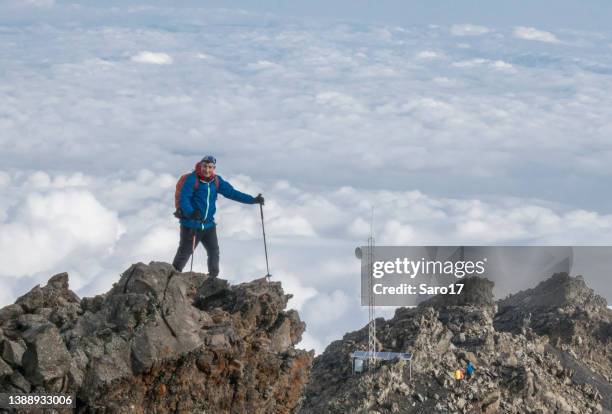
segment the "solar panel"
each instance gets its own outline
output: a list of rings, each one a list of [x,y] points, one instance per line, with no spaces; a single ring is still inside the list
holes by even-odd
[[[373,356],[375,359],[384,360],[394,360],[392,359],[411,360],[412,358],[412,353],[383,352],[375,352]],[[354,351],[351,355],[352,358],[365,359],[370,356],[369,352],[365,351]]]

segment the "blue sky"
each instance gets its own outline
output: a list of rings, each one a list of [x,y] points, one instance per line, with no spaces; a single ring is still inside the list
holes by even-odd
[[[433,23],[450,25],[466,21],[476,24],[502,26],[528,25],[537,26],[547,29],[567,27],[590,30],[607,28],[612,18],[612,7],[609,2],[602,0],[583,2],[574,0],[496,1],[479,0],[411,1],[395,0],[391,1],[355,0],[330,1],[317,0],[306,2],[276,1],[252,1],[231,1],[233,7],[237,6],[248,10],[263,11],[292,16],[300,15],[319,18],[344,19],[402,25],[429,24]],[[204,1],[205,4],[221,7],[227,6],[228,2],[218,1]]]
[[[483,0],[438,0],[434,1],[396,0],[377,1],[369,0],[337,0],[333,1],[315,0],[303,2],[272,0],[226,1],[221,0],[183,1],[154,0],[145,2],[132,1],[128,2],[112,0],[101,2],[97,0],[68,1],[62,0],[3,0],[0,4],[11,5],[17,4],[44,5],[75,5],[100,8],[137,6],[187,8],[220,8],[272,14],[279,16],[312,18],[320,21],[339,20],[386,24],[405,25],[436,24],[449,25],[461,22],[495,26],[499,28],[521,25],[537,26],[543,29],[569,29],[593,31],[607,30],[612,19],[612,7],[607,0],[590,0],[586,2],[574,0],[493,1]],[[20,19],[48,18],[53,14],[46,10],[41,13],[30,10],[29,12],[13,13],[7,20],[14,19],[17,14]]]
[[[612,170],[612,97],[612,33],[601,25],[611,8],[600,1],[581,9],[576,2],[554,2],[532,2],[510,10],[484,2],[413,4],[390,2],[374,9],[365,2],[299,5],[276,2],[197,3],[176,9],[163,3],[76,3],[48,0],[0,2],[0,256],[3,305],[58,271],[70,271],[72,287],[82,296],[104,292],[132,262],[172,259],[178,239],[177,223],[171,215],[175,180],[207,152],[219,158],[218,172],[240,189],[252,194],[265,193],[272,272],[296,298],[292,302],[309,325],[304,345],[318,349],[348,330],[363,325],[366,315],[358,312],[358,266],[352,251],[368,237],[370,209],[376,207],[375,231],[379,244],[611,244],[609,183]],[[265,274],[257,209],[222,200],[218,212],[223,275],[236,283]],[[196,270],[203,270],[202,251],[196,253]],[[609,282],[590,281],[602,290]]]

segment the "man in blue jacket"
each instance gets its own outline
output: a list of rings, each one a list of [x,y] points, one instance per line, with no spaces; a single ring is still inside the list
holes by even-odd
[[[256,197],[243,193],[233,188],[231,184],[215,174],[216,162],[215,157],[207,155],[196,166],[195,171],[187,175],[180,190],[179,200],[180,234],[180,242],[173,263],[175,269],[181,272],[200,241],[203,245],[208,255],[207,264],[210,277],[216,277],[219,273],[219,249],[214,216],[216,209],[216,201],[218,193],[229,199],[247,204],[264,204],[264,199],[261,194]]]

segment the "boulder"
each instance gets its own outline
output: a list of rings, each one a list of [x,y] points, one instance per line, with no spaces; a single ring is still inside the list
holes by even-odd
[[[25,347],[18,342],[6,339],[2,344],[2,358],[7,362],[16,367],[22,366],[22,358],[25,351]]]
[[[9,364],[2,359],[0,359],[0,377],[5,377],[9,376],[13,373],[13,369],[11,368]]]
[[[26,377],[32,384],[41,385],[53,379],[63,377],[68,371],[70,367],[71,358],[62,339],[56,326],[48,322],[47,324],[31,328],[23,334],[23,338],[27,344],[27,348],[23,355],[22,362]]]

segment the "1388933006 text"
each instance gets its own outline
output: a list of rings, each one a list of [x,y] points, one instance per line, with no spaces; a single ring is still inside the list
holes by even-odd
[[[67,394],[44,394],[0,393],[0,409],[8,409],[13,408],[15,409],[33,407],[46,407],[50,408],[55,407],[75,407],[75,396]]]

